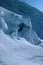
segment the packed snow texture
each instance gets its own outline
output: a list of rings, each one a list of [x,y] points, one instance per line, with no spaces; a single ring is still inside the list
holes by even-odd
[[[1,7],[0,8],[0,65],[43,65],[43,49],[42,44],[43,46],[43,40],[40,39],[32,28],[32,26],[30,18],[27,17],[27,18],[22,17],[22,16],[7,10]],[[22,22],[28,27],[24,27],[22,31],[23,32],[18,32],[19,26],[19,24]]]
[[[36,46],[33,45],[28,42],[23,38],[18,37],[20,38],[18,40],[16,37],[14,38],[13,39],[3,33],[1,29],[0,34],[0,65],[27,65],[25,64],[29,65],[33,64],[31,65],[43,65],[43,48]]]

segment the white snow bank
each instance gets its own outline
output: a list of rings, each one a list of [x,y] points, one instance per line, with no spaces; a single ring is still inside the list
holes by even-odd
[[[18,37],[20,38],[19,39],[15,38],[13,39],[6,35],[1,31],[0,32],[0,65],[43,65],[43,48],[36,46],[32,45],[29,43],[23,38]]]

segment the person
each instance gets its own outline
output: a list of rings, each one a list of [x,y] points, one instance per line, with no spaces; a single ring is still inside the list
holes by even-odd
[[[31,28],[25,24],[23,22],[19,24],[19,27],[18,32],[21,32],[22,31],[24,27],[26,27]]]
[[[25,24],[24,23],[20,23],[19,26],[18,32],[21,32],[25,26]]]

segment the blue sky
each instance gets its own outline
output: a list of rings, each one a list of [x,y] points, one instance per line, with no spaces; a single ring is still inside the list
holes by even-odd
[[[34,7],[35,7],[41,11],[43,12],[43,0],[20,0],[23,1],[29,4]]]

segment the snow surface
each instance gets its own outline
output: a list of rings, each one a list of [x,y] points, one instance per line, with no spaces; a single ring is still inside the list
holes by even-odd
[[[8,10],[2,7],[0,7],[0,26],[2,30],[3,30],[5,34],[12,35],[13,32],[15,36],[16,35],[17,37],[17,35],[24,38],[29,42],[32,44],[36,45],[43,44],[43,43],[34,30],[33,30],[30,17],[25,18],[27,17],[23,17],[23,16]],[[20,32],[18,32],[20,22],[21,24],[22,22],[28,27],[24,27],[22,31]]]
[[[23,17],[21,15],[11,12],[5,9],[0,7],[0,65],[43,65],[43,40],[40,39],[32,28],[31,20],[27,18],[23,19]],[[27,28],[24,27],[23,31],[20,33],[18,33],[18,36],[14,35],[16,33],[17,35],[17,33],[13,31],[13,33],[11,37],[10,33],[12,30],[17,29],[18,31],[18,23],[22,22],[22,21],[28,26],[30,26],[30,28],[25,27]],[[40,45],[39,45],[36,43],[40,42]],[[35,44],[37,44],[37,45],[36,47]],[[16,18],[14,17],[17,16]],[[13,15],[11,14],[13,13]],[[7,34],[8,32],[9,34]],[[15,25],[12,25],[13,24]],[[10,28],[10,31],[9,30]]]
[[[20,38],[19,39],[15,38],[13,39],[10,37],[4,34],[2,30],[0,32],[0,65],[27,65],[25,64],[29,65],[33,64],[31,65],[43,65],[43,48],[36,46],[33,45],[29,43],[23,38],[18,37]]]

